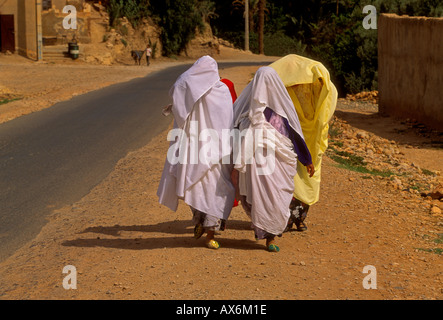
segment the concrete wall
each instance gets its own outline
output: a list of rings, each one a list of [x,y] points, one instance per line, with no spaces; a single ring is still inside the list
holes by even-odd
[[[78,41],[81,43],[90,43],[89,19],[91,12],[91,6],[86,4],[85,0],[52,0],[52,8],[43,12],[37,18],[36,11],[36,2],[41,6],[42,0],[0,0],[0,14],[4,15],[9,14],[14,15],[15,46],[15,50],[21,55],[37,60],[39,43],[37,37],[37,25],[41,26],[42,30],[43,41],[55,39],[54,44],[60,44],[71,40],[75,32]],[[66,15],[62,11],[65,5],[74,5],[77,9],[77,18],[78,30],[65,30],[62,25],[63,20]]]
[[[439,130],[443,130],[443,18],[434,18],[399,16],[392,14],[381,14],[378,20],[378,52],[379,104],[380,113],[407,118],[415,119]]]
[[[17,0],[17,27],[18,41],[17,45],[18,49],[18,53],[25,56],[35,60],[37,59],[37,45],[36,10],[36,5],[35,1],[23,0]]]

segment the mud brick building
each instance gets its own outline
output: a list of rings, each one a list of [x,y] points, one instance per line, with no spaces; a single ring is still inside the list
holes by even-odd
[[[89,26],[89,19],[91,11],[91,4],[99,1],[73,0],[0,0],[0,52],[11,51],[35,60],[42,60],[44,46],[62,45],[69,42],[75,37],[79,43],[90,43]],[[69,14],[63,12],[63,8],[68,5],[72,5],[76,8],[77,20],[77,29],[65,29],[63,26],[63,20]]]
[[[379,96],[379,113],[405,118],[411,118],[423,123],[440,131],[443,129],[443,18],[399,16],[394,14],[381,14],[378,21],[378,58]]]

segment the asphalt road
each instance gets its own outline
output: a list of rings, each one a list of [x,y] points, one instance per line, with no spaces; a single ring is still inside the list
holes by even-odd
[[[129,152],[144,146],[154,137],[166,129],[171,122],[171,118],[162,116],[161,107],[171,102],[167,93],[178,76],[191,65],[182,65],[151,74],[145,77],[114,85],[76,97],[68,101],[58,103],[50,108],[18,118],[0,125],[0,262],[12,255],[16,250],[35,237],[47,221],[46,217],[54,210],[78,201],[111,172],[117,162]],[[268,65],[270,62],[251,62],[247,63],[219,63],[219,68],[247,65]]]

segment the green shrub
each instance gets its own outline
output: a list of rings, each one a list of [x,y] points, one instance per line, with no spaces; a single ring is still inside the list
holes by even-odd
[[[196,28],[203,30],[204,26],[202,13],[198,11],[197,0],[183,0],[179,1],[167,0],[151,0],[151,7],[155,16],[155,20],[160,26],[162,30],[160,38],[163,46],[163,54],[166,56],[177,55],[186,48],[187,43],[195,37]]]
[[[1,105],[11,102],[15,101],[20,100],[23,98],[21,97],[17,97],[13,98],[4,98],[6,99],[0,98],[0,105]]]
[[[147,17],[150,15],[149,6],[149,1],[145,0],[109,0],[107,5],[107,9],[109,16],[110,21],[110,25],[114,27],[118,25],[120,18],[126,17],[133,27],[136,28],[139,24],[142,19]]]
[[[109,17],[109,22],[110,26],[115,26],[119,18],[123,17],[123,8],[124,4],[123,1],[119,0],[110,0],[108,4],[107,5],[107,10]]]
[[[290,54],[294,54],[303,55],[306,49],[306,45],[299,40],[290,37],[286,35],[282,32],[278,32],[273,34],[269,33],[265,34],[264,39],[264,51],[265,55],[276,56],[284,56]]]
[[[119,28],[120,34],[124,36],[127,36],[129,32],[127,26],[125,25],[121,25]]]
[[[306,45],[302,43],[302,41],[290,37],[281,32],[282,31],[274,33],[268,33],[264,35],[264,54],[270,56],[284,56],[288,54],[295,54],[304,55],[306,50]],[[229,32],[227,33],[219,34],[220,37],[227,39],[237,48],[244,49],[244,44],[245,40],[244,36],[244,32]],[[258,33],[250,33],[249,42],[249,47],[250,51],[257,54],[259,53],[258,42]]]

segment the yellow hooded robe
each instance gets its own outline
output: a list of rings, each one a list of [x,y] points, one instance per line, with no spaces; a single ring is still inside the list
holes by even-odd
[[[294,197],[310,206],[319,200],[320,183],[321,179],[321,165],[322,157],[328,146],[328,136],[329,122],[335,110],[337,101],[337,91],[333,83],[331,82],[328,70],[319,62],[300,56],[294,54],[290,54],[274,62],[269,66],[277,71],[287,90],[292,100],[299,118],[304,137],[308,148],[310,152],[315,170],[314,176],[310,178],[304,165],[297,165],[298,174],[294,177]]]

